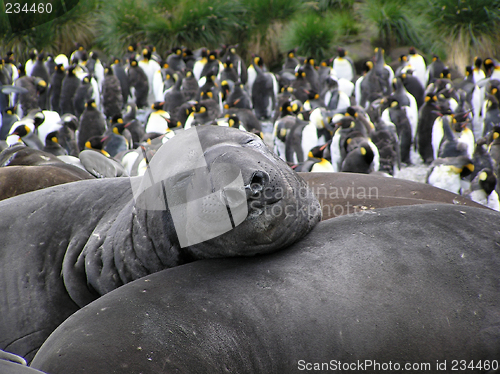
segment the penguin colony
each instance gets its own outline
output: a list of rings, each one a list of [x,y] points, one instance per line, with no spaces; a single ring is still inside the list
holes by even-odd
[[[0,149],[27,146],[38,152],[49,152],[64,161],[81,167],[97,177],[139,175],[145,172],[148,160],[160,146],[184,129],[202,125],[230,126],[254,133],[264,138],[270,147],[296,171],[376,173],[394,177],[400,169],[412,164],[412,154],[428,166],[426,183],[466,196],[499,211],[497,178],[500,172],[500,63],[492,58],[475,58],[466,69],[464,78],[452,80],[449,68],[436,56],[428,62],[412,47],[392,68],[385,62],[383,49],[376,48],[372,58],[364,64],[363,71],[358,73],[346,50],[338,47],[338,55],[320,63],[311,58],[296,55],[296,50],[288,51],[280,71],[270,72],[261,57],[253,55],[248,64],[237,54],[237,46],[221,46],[219,50],[174,48],[161,57],[153,46],[129,45],[123,56],[117,56],[104,63],[95,52],[89,53],[79,44],[69,58],[62,54],[54,56],[32,50],[26,63],[17,65],[11,52],[0,61],[1,98]],[[12,159],[0,156],[3,167],[11,164]]]

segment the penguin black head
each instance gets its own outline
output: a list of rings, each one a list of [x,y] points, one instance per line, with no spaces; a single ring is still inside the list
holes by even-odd
[[[25,124],[17,126],[11,134],[12,135],[16,135],[22,138],[30,133],[31,133],[31,129],[26,125]]]
[[[38,51],[36,49],[32,49],[30,50],[28,55],[30,60],[35,60],[38,54]]]
[[[484,60],[483,64],[486,71],[488,73],[493,69],[495,65],[493,59],[489,57]]]
[[[44,52],[40,52],[37,56],[37,60],[41,62],[43,62],[44,58],[45,58],[45,54]]]
[[[138,64],[135,58],[133,58],[133,57],[129,59],[129,63],[131,67],[137,67],[138,65]]]
[[[80,60],[84,63],[86,63],[87,62],[89,57],[87,52],[85,51],[83,51],[80,56]]]
[[[72,65],[68,68],[67,73],[68,77],[75,76],[75,75],[74,71],[76,67],[75,65]]]
[[[445,67],[440,74],[440,78],[449,79],[451,79],[451,75],[449,67]]]
[[[85,149],[90,149],[99,151],[104,154],[106,155],[108,153],[104,151],[104,143],[107,137],[100,135],[97,136],[93,136],[88,139],[85,143]]]
[[[347,53],[344,48],[340,47],[338,47],[337,50],[338,56],[342,58],[344,58],[345,57]]]
[[[412,55],[416,55],[417,53],[415,47],[414,48],[413,46],[409,48],[409,54]]]
[[[40,110],[38,110],[33,116],[33,121],[35,128],[37,128],[45,121],[45,117],[44,113]]]
[[[481,58],[476,56],[475,58],[474,56],[474,67],[478,69],[480,69],[482,65],[483,61]]]
[[[164,101],[160,102],[156,102],[152,104],[151,108],[154,110],[163,110],[163,107],[165,103]]]
[[[477,179],[479,186],[485,191],[488,196],[494,191],[497,183],[497,179],[495,175],[492,171],[492,170],[488,168],[483,168],[477,175],[475,179]]]
[[[85,104],[85,108],[88,110],[97,110],[97,106],[94,99],[89,99]]]
[[[472,66],[466,66],[465,69],[465,76],[468,77],[471,75],[472,75],[473,71],[473,70]]]
[[[87,75],[83,77],[82,82],[84,84],[90,84],[90,77],[91,76]]]
[[[12,51],[8,51],[6,54],[5,62],[6,60],[6,62],[14,64],[15,62],[15,60],[14,55]]]
[[[229,127],[239,128],[240,122],[238,116],[235,114],[231,114],[228,119],[228,123]]]
[[[349,106],[346,111],[345,115],[348,116],[354,117],[354,118],[358,116],[358,115],[355,109],[351,106]]]
[[[142,55],[145,60],[150,60],[151,58],[152,53],[150,49],[146,47],[142,51]]]
[[[123,124],[124,122],[122,117],[121,114],[115,114],[111,119],[110,123],[111,123],[112,127],[113,126],[120,124]]]
[[[51,132],[46,135],[45,142],[46,145],[52,143],[54,143],[59,144],[58,135],[59,134],[58,131],[54,131],[52,132]]]

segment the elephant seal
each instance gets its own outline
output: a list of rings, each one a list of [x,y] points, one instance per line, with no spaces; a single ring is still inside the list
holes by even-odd
[[[308,189],[304,181],[266,147],[259,137],[236,129],[211,126],[203,126],[181,132],[164,145],[150,161],[151,167],[143,177],[87,180],[46,188],[0,202],[0,235],[2,242],[0,249],[0,287],[1,303],[0,348],[21,355],[29,361],[42,343],[57,326],[75,311],[109,291],[148,274],[200,259],[253,255],[272,252],[288,246],[309,232],[322,219],[319,203]]]
[[[22,358],[18,356],[11,353],[0,350],[0,373],[5,374],[45,374],[40,371],[26,366],[26,361]]]
[[[5,374],[46,374],[38,370],[22,365],[8,361],[0,360],[0,373]]]
[[[204,260],[156,273],[128,284],[102,297],[71,316],[48,338],[33,360],[32,367],[52,373],[171,373],[284,373],[344,371],[388,372],[390,363],[393,371],[441,373],[459,369],[463,363],[498,365],[500,356],[500,277],[499,272],[500,214],[491,210],[447,204],[423,204],[393,207],[340,217],[320,222],[311,233],[284,251],[248,259]]]
[[[486,207],[463,196],[426,184],[395,178],[390,178],[382,176],[351,173],[335,173],[298,173],[306,182],[321,204],[323,220],[364,211],[395,206],[436,203],[442,203],[471,206],[481,208]]]
[[[71,169],[54,165],[44,165],[42,166],[18,166],[0,167],[0,200],[15,196],[36,190],[65,183],[86,179],[94,179],[91,175],[75,167]]]

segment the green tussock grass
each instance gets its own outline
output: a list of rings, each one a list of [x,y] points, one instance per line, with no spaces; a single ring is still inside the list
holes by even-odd
[[[471,64],[475,55],[484,56],[497,56],[500,52],[498,40],[498,31],[500,27],[500,0],[428,0],[425,4],[426,17],[431,27],[432,35],[428,36],[433,39],[435,49],[440,48],[445,50],[450,62],[461,71]]]
[[[416,16],[418,14],[412,10],[408,2],[401,0],[376,0],[374,1],[368,1],[364,3],[361,9],[361,14],[364,20],[375,25],[379,39],[375,41],[376,44],[380,43],[384,48],[389,49],[397,45],[413,45],[419,47],[423,44],[419,33]]]
[[[334,46],[337,39],[336,27],[331,17],[324,17],[314,12],[309,12],[297,15],[288,25],[284,34],[282,45],[282,52],[297,47],[297,54],[306,56],[321,60],[329,58],[333,55]]]

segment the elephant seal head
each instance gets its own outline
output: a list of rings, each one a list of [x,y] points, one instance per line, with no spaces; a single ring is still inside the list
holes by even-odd
[[[238,256],[248,256],[275,251],[289,245],[305,235],[321,220],[321,209],[319,203],[302,179],[266,146],[256,135],[232,128],[213,126],[199,126],[179,133],[162,146],[149,163],[148,169],[141,179],[131,179],[136,208],[151,211],[168,211],[172,219],[180,246],[196,259]]]

